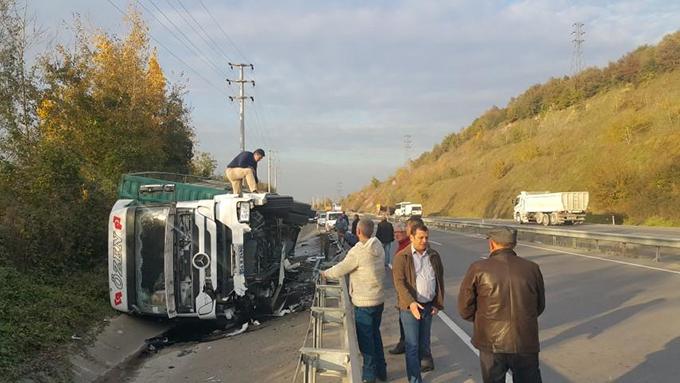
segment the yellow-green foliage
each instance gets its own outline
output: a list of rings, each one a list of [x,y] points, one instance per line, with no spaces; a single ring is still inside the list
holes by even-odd
[[[565,191],[588,190],[591,194],[590,208],[593,214],[615,214],[623,217],[626,223],[658,225],[680,225],[680,144],[680,33],[667,36],[658,47],[641,47],[604,69],[590,68],[573,78],[553,79],[545,84],[534,86],[503,109],[494,107],[461,132],[449,134],[442,142],[376,187],[371,185],[349,196],[344,203],[348,208],[369,210],[373,208],[363,202],[390,204],[405,200],[423,203],[425,214],[477,217],[511,217],[512,199],[520,190],[541,191]]]

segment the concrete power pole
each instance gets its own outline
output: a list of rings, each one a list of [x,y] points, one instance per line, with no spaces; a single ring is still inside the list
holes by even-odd
[[[255,87],[255,81],[251,80],[245,80],[244,75],[244,68],[249,66],[251,70],[255,70],[252,64],[248,64],[240,63],[241,64],[228,63],[230,69],[238,68],[240,74],[238,80],[232,80],[228,79],[226,80],[229,85],[233,83],[239,84],[240,91],[239,92],[239,96],[235,97],[229,96],[230,101],[239,100],[240,106],[239,114],[240,126],[240,147],[241,151],[245,151],[245,125],[244,121],[245,109],[245,102],[247,98],[254,102],[253,96],[246,96],[244,87],[246,83],[250,83]]]

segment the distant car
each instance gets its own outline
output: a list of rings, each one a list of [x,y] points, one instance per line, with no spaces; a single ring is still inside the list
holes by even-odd
[[[317,216],[317,226],[320,228],[325,228],[326,216],[326,212],[319,212]]]
[[[343,212],[337,211],[331,211],[326,213],[325,226],[326,230],[331,230],[335,227],[335,223],[342,213]]]
[[[308,218],[308,223],[315,223],[317,222],[319,217],[319,213],[317,211],[314,217],[312,217]]]

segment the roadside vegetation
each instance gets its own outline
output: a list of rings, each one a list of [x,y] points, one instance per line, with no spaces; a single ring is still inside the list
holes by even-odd
[[[134,171],[154,171],[212,173],[215,161],[203,154],[194,164],[194,134],[181,85],[168,83],[148,39],[147,27],[132,9],[127,23],[129,31],[122,37],[86,30],[76,19],[71,29],[74,42],[43,53],[29,66],[26,59],[28,46],[39,42],[40,35],[31,32],[34,28],[25,17],[24,5],[11,0],[0,1],[0,381],[15,381],[32,375],[43,376],[48,373],[68,382],[68,365],[63,362],[62,347],[87,334],[88,329],[112,313],[108,300],[107,267],[107,224],[109,211],[116,198],[117,183],[123,173]]]
[[[423,203],[425,214],[491,218],[495,217],[512,218],[512,197],[520,191],[590,191],[592,213],[588,219],[593,222],[611,220],[611,215],[628,224],[680,226],[680,137],[680,31],[666,36],[657,46],[643,46],[602,68],[589,68],[574,77],[554,78],[543,84],[533,86],[501,108],[494,106],[460,132],[448,134],[441,142],[382,182],[373,181],[359,192],[349,195],[343,203],[347,208],[373,211],[376,204],[393,204],[405,200]]]

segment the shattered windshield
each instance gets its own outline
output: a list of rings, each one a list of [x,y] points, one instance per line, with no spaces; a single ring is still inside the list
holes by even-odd
[[[170,208],[158,207],[137,207],[135,221],[135,257],[137,305],[142,312],[159,314],[166,311],[164,276],[164,258],[165,228]]]

